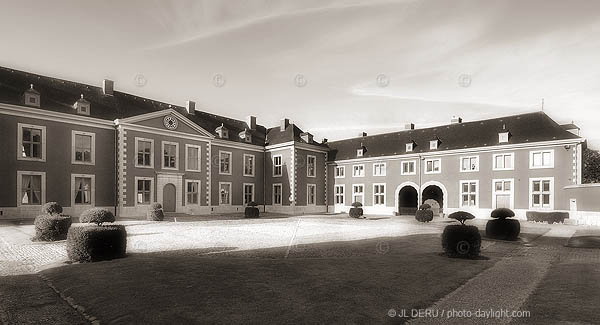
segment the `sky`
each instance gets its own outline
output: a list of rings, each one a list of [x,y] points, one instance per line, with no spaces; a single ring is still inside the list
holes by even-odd
[[[413,122],[417,128],[445,124],[455,115],[468,121],[536,111],[542,110],[559,123],[576,123],[592,148],[600,149],[600,63],[600,1],[554,0],[487,1],[475,0],[287,0],[237,0],[156,1],[148,0],[54,1],[0,0],[0,65],[41,74],[99,86],[104,78],[113,79],[117,90],[183,106],[187,100],[194,100],[198,109],[239,119],[255,114],[259,124],[275,127],[284,116],[317,138],[333,140],[352,137],[363,131],[372,134],[395,131]]]

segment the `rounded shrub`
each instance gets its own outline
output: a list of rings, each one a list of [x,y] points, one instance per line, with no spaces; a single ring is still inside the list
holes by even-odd
[[[486,236],[496,239],[507,240],[517,240],[520,232],[520,224],[518,220],[512,219],[507,219],[515,216],[513,211],[507,208],[498,208],[492,211],[491,216],[494,220],[489,220],[486,225]]]
[[[149,207],[146,214],[146,219],[152,221],[163,221],[164,219],[164,214],[161,203],[152,203]]]
[[[514,212],[511,209],[507,208],[497,208],[491,212],[491,216],[492,218],[501,219],[510,218],[515,216]]]
[[[419,207],[415,214],[415,218],[417,221],[424,222],[429,222],[433,220],[433,211],[431,210],[431,206],[428,204],[424,204]]]
[[[69,259],[74,262],[91,262],[126,257],[127,235],[125,226],[121,225],[116,225],[98,226],[92,225],[90,226],[73,227],[69,229],[67,236],[67,254]]]
[[[48,215],[60,215],[63,211],[63,209],[61,205],[56,202],[48,202],[42,206],[42,213]]]
[[[36,217],[34,222],[35,228],[36,233],[32,240],[37,241],[54,241],[63,240],[67,238],[67,234],[72,222],[71,216],[59,215],[41,215]]]
[[[82,223],[94,223],[100,226],[105,222],[114,222],[115,218],[113,214],[110,210],[102,208],[91,208],[81,213],[79,220]]]
[[[446,225],[442,234],[442,246],[446,254],[446,255],[454,257],[463,257],[472,258],[477,256],[480,254],[481,240],[481,236],[476,226],[458,225]]]
[[[255,202],[249,202],[247,206],[244,211],[244,214],[246,218],[258,218],[260,215],[260,210],[256,207],[259,205]]]
[[[358,202],[354,202],[353,204],[352,202],[352,208],[350,208],[349,212],[349,216],[355,218],[359,218],[363,217],[363,214],[362,203]]]

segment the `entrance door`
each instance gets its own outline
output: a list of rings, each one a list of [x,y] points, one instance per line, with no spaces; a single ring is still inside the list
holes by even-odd
[[[166,212],[175,212],[176,210],[176,187],[172,184],[169,183],[164,186],[163,191],[163,211]]]

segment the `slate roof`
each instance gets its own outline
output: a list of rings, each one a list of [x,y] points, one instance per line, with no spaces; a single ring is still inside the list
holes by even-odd
[[[448,150],[481,147],[491,147],[499,144],[498,132],[510,131],[510,136],[508,144],[514,144],[556,140],[575,139],[581,138],[563,128],[543,112],[535,112],[523,114],[456,124],[452,124],[420,129],[409,130],[329,142],[329,161],[342,160],[357,158],[356,151],[363,145],[366,149],[362,158],[408,154],[438,152]],[[430,140],[440,139],[438,150],[430,150]],[[406,152],[405,143],[415,142],[413,152]]]
[[[169,104],[117,91],[113,91],[113,96],[104,95],[101,87],[93,86],[25,72],[4,67],[0,67],[0,102],[17,105],[24,105],[23,93],[30,88],[30,84],[34,84],[34,89],[40,93],[40,109],[76,115],[73,105],[83,94],[85,99],[91,103],[90,116],[92,117],[111,121],[133,116],[172,108],[187,117],[199,126],[216,135],[215,129],[222,124],[229,130],[229,141],[244,142],[237,134],[247,128],[246,122],[196,110],[194,115],[188,114],[185,107]],[[265,144],[266,127],[257,124],[256,130],[249,130],[252,135],[252,143],[261,146]]]
[[[272,145],[284,143],[294,141],[298,143],[308,144],[320,147],[326,149],[328,148],[327,144],[314,141],[314,140],[309,143],[303,140],[301,136],[303,132],[299,127],[292,123],[290,123],[282,133],[279,126],[277,127],[269,128],[267,131],[266,141],[266,145]]]

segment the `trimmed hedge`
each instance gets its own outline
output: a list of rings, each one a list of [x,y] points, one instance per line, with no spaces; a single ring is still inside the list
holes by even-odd
[[[260,215],[260,211],[257,207],[249,206],[247,207],[246,207],[244,212],[245,218],[258,218]]]
[[[569,212],[548,212],[530,211],[526,211],[526,217],[528,221],[543,222],[547,222],[548,224],[557,223],[564,223],[564,220],[569,218]]]
[[[471,258],[476,257],[480,254],[481,240],[481,236],[476,226],[458,225],[449,225],[444,228],[442,236],[442,246],[446,254],[446,255],[454,257],[462,257]]]
[[[501,218],[499,219],[493,219],[488,221],[486,225],[486,236],[496,239],[507,240],[517,240],[520,232],[520,225],[519,221],[514,219]]]
[[[115,217],[111,211],[103,208],[91,208],[81,213],[79,220],[82,223],[94,223],[100,225],[105,222],[115,222]]]
[[[67,234],[72,222],[71,216],[61,215],[41,215],[36,217],[34,222],[35,228],[36,233],[32,240],[37,241],[54,241],[63,240],[67,238]]]
[[[429,222],[433,220],[433,211],[431,210],[424,210],[418,209],[415,214],[415,218],[417,221],[424,222]]]
[[[163,221],[164,219],[164,214],[161,203],[152,203],[147,211],[146,215],[146,219],[152,221]]]
[[[363,209],[360,207],[352,207],[354,208],[350,208],[349,212],[349,216],[355,218],[361,218],[363,215]]]
[[[121,225],[113,225],[101,226],[89,225],[91,226],[73,227],[68,231],[67,238],[67,254],[69,259],[74,262],[91,262],[126,257],[127,235],[125,226]]]
[[[56,202],[48,202],[42,206],[42,213],[48,215],[60,215],[63,211],[63,209],[61,205]]]

